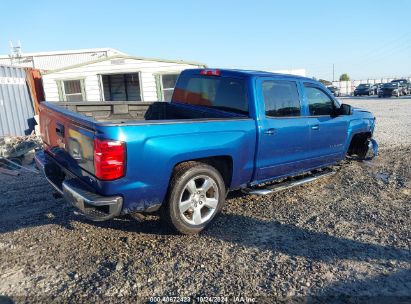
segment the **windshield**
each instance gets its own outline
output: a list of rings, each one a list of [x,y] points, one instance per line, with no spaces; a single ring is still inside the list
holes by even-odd
[[[368,84],[361,84],[357,87],[360,88],[367,88],[371,86]]]
[[[396,88],[400,85],[396,82],[391,82],[393,83],[387,83],[382,86],[385,88]]]
[[[226,77],[182,75],[179,79],[172,98],[172,102],[178,102],[187,104],[204,106],[242,114],[248,114],[248,105],[244,80],[239,78]]]

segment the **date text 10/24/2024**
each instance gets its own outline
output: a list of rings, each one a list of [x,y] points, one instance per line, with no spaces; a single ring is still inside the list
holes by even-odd
[[[193,297],[187,296],[188,297],[174,296],[153,296],[155,297],[150,297],[149,302],[152,303],[190,303],[194,301],[198,303],[256,303],[256,298],[252,297],[244,296],[236,296],[232,297],[224,296],[197,296]]]

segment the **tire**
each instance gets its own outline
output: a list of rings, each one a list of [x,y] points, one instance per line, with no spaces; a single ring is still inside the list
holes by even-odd
[[[169,188],[167,199],[161,210],[162,218],[168,222],[176,231],[182,234],[197,234],[210,224],[210,223],[221,210],[225,202],[226,190],[224,181],[219,171],[213,167],[204,163],[191,161],[178,165],[175,169]],[[208,190],[203,187],[209,187]]]

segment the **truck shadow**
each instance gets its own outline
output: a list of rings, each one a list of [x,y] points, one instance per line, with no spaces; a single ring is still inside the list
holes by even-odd
[[[183,241],[202,242],[208,242],[212,239],[223,240],[225,244],[229,243],[250,248],[255,248],[266,251],[271,251],[274,256],[281,254],[292,257],[301,257],[307,259],[309,263],[313,261],[317,262],[336,263],[342,260],[346,260],[367,263],[384,270],[377,270],[381,274],[362,280],[355,279],[338,281],[321,288],[313,288],[308,296],[304,297],[304,303],[348,303],[407,303],[411,298],[411,292],[408,287],[411,280],[411,269],[398,269],[411,261],[411,251],[407,248],[397,248],[393,246],[369,243],[352,239],[348,239],[320,232],[302,228],[292,224],[283,224],[275,220],[265,220],[236,214],[222,213],[211,227],[203,232],[201,237],[179,236]],[[164,234],[174,234],[167,226],[154,219],[135,224],[129,223],[117,221],[119,222],[96,223],[100,227],[107,227],[135,233]],[[165,236],[164,240],[166,244],[170,240],[169,236]]]
[[[370,262],[377,260],[384,264],[389,260],[394,260],[400,262],[411,262],[411,253],[410,249],[397,248],[393,246],[368,243],[356,240],[343,238],[316,231],[309,230],[290,224],[282,224],[274,220],[268,221],[242,215],[222,213],[213,225],[202,233],[204,237],[203,241],[210,237],[243,246],[271,251],[275,254],[279,253],[297,257],[304,257],[311,260],[330,262],[343,259]],[[107,228],[136,233],[159,235],[172,235],[183,238],[188,236],[179,236],[160,220],[155,217],[140,223],[126,216],[121,219],[107,222],[95,222],[91,224],[103,228]],[[202,237],[195,240],[202,241]]]
[[[298,227],[292,224],[282,224],[275,220],[265,220],[234,214],[222,214],[215,225],[205,232],[206,236],[222,240],[242,246],[271,251],[274,256],[281,254],[292,257],[301,257],[307,259],[308,263],[313,262],[338,263],[342,260],[368,263],[378,269],[378,275],[362,280],[353,278],[346,280],[339,280],[324,287],[311,289],[309,295],[303,299],[305,303],[411,303],[411,270],[410,266],[411,252],[409,248],[398,248],[393,246],[369,243],[340,237]],[[408,268],[404,270],[404,263],[408,264]],[[295,299],[297,304],[300,299]]]
[[[330,261],[344,259],[361,261],[382,260],[411,261],[411,251],[408,249],[402,249],[391,246],[367,243],[350,239],[346,239],[320,232],[305,229],[289,224],[282,224],[275,220],[267,221],[235,214],[222,214],[213,226],[208,230],[203,233],[207,236],[212,237],[243,246],[257,248],[287,255],[303,257],[317,261]]]
[[[362,280],[353,279],[345,281],[338,281],[329,285],[323,289],[317,289],[312,292],[314,294],[307,297],[306,303],[390,303],[411,303],[411,291],[410,287],[411,277],[411,269],[404,269],[388,275],[386,274],[382,274]]]
[[[77,223],[105,230],[109,233],[124,232],[130,233],[139,239],[139,234],[150,235],[160,235],[163,239],[163,246],[176,238],[181,238],[182,242],[208,242],[213,239],[245,247],[271,251],[274,256],[280,254],[295,257],[302,257],[312,261],[333,262],[340,260],[362,261],[378,265],[378,267],[386,268],[390,261],[410,263],[411,259],[411,251],[407,248],[397,248],[393,246],[368,243],[353,239],[349,239],[321,232],[303,228],[292,224],[282,224],[274,219],[266,220],[248,216],[223,212],[209,229],[205,230],[200,237],[178,236],[166,225],[155,216],[150,216],[141,223],[128,216],[105,222],[92,222],[79,215],[73,213],[74,208],[62,200],[54,201],[45,201],[38,198],[29,211],[18,213],[9,213],[6,219],[7,212],[0,216],[0,234],[15,231],[19,229],[49,225],[59,225],[67,229],[80,229]],[[328,299],[339,301],[340,298],[335,298],[335,293],[344,295],[342,291],[351,291],[360,290],[365,293],[373,290],[373,280],[377,280],[390,287],[395,281],[410,282],[410,270],[403,270],[388,276],[383,276],[372,278],[368,281],[339,281],[313,293],[313,297],[306,299],[308,303],[313,303],[319,300]],[[4,208],[11,208],[11,205],[3,201],[0,205]],[[234,192],[230,196],[242,196],[241,192]],[[22,197],[18,204],[25,202]],[[33,209],[38,211],[33,213]]]
[[[373,259],[380,260],[392,259],[399,261],[411,261],[411,251],[394,247],[368,243],[339,237],[312,230],[308,230],[291,224],[282,224],[274,219],[269,221],[237,214],[231,214],[223,212],[210,227],[201,234],[207,238],[213,238],[248,247],[270,250],[275,253],[281,253],[293,256],[299,256],[314,260],[331,261],[336,259],[365,260]],[[72,224],[77,222],[103,229],[116,230],[138,234],[170,236],[180,237],[156,216],[150,216],[141,223],[129,216],[124,216],[117,219],[104,222],[93,222],[73,212],[74,208],[62,200],[35,203],[29,210],[22,208],[20,213],[13,212],[7,213],[7,207],[2,203],[3,213],[0,217],[0,233],[5,233],[25,228],[48,225],[59,225],[69,230],[76,229]],[[241,196],[241,192],[231,194]],[[202,241],[202,237],[195,240]]]

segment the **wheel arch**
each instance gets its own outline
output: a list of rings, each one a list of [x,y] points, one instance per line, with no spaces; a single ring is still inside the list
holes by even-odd
[[[363,132],[359,132],[352,135],[346,154],[347,155],[361,155],[364,153],[364,149],[365,149],[365,153],[368,149],[368,145],[366,144],[368,140],[372,137],[372,132],[370,131],[367,131]]]
[[[211,166],[215,168],[222,176],[227,190],[230,188],[233,176],[233,158],[229,155],[216,155],[218,156],[213,156],[198,158],[184,160],[179,162],[174,165],[171,176],[170,175],[169,185],[175,173],[177,168],[182,165],[189,162],[194,162],[203,163]]]

